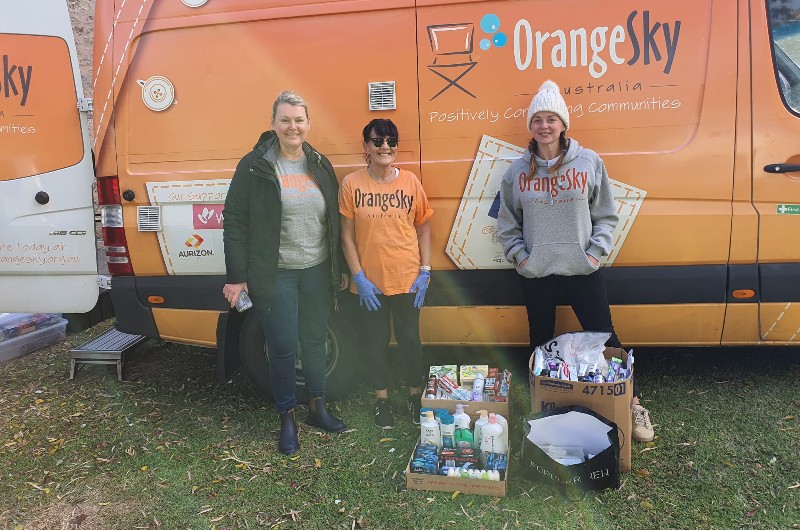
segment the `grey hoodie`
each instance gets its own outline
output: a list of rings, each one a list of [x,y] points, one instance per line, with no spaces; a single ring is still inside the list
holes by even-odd
[[[618,221],[613,194],[606,169],[601,159],[594,151],[581,147],[575,139],[571,140],[562,166],[557,173],[547,173],[549,163],[527,152],[513,163],[503,176],[500,192],[500,204],[498,222],[498,239],[508,260],[515,265],[518,273],[527,278],[535,278],[553,275],[587,275],[598,269],[587,258],[586,253],[598,259],[609,254],[612,247],[612,232]],[[531,165],[531,156],[535,158],[536,172],[532,180],[525,180]],[[527,258],[527,262],[523,268],[518,265]]]

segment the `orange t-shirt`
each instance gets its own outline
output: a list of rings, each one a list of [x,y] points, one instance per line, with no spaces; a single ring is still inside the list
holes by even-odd
[[[356,248],[361,265],[367,278],[372,282],[386,295],[408,293],[419,273],[420,259],[416,227],[427,222],[433,213],[421,183],[412,172],[400,169],[396,179],[386,184],[377,183],[369,175],[365,168],[346,175],[340,186],[339,205],[340,213],[345,217],[354,221]],[[351,283],[351,292],[357,293],[356,285]]]

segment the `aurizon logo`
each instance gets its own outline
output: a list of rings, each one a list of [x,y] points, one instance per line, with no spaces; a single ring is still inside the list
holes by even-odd
[[[197,234],[194,234],[185,241],[185,246],[191,250],[181,250],[178,255],[180,258],[199,257],[210,257],[214,256],[214,249],[199,249],[205,240]]]
[[[185,246],[192,248],[192,247],[197,248],[201,246],[204,241],[202,237],[196,234],[191,235],[185,242]]]

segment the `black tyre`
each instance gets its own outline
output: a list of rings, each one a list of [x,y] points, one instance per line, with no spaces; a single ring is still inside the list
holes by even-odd
[[[351,297],[344,294],[340,297],[348,300],[340,300],[340,310],[334,312],[327,329],[326,357],[326,399],[337,400],[357,390],[361,359],[355,333]],[[269,376],[269,365],[263,331],[254,311],[248,311],[240,333],[240,356],[243,373],[249,378],[256,390],[264,399],[272,401],[273,397]],[[306,402],[308,397],[299,354],[296,363],[297,393],[297,401]]]

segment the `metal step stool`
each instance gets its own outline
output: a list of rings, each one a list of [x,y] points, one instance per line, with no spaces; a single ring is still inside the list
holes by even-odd
[[[101,335],[70,351],[71,358],[70,365],[70,379],[74,379],[77,364],[116,364],[118,380],[122,382],[123,354],[147,339],[143,336],[124,333],[112,328]]]

